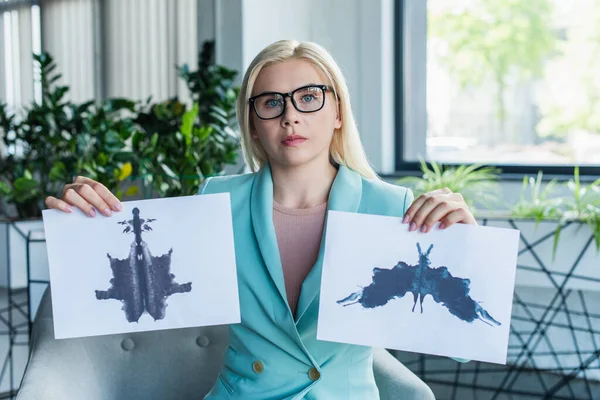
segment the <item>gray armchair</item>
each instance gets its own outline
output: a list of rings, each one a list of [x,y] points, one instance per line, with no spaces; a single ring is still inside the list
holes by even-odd
[[[217,378],[227,342],[227,330],[225,326],[182,329],[60,340],[54,340],[50,289],[44,295],[33,325],[30,356],[17,400],[122,400],[157,400],[202,399]],[[384,349],[374,349],[374,372],[382,400],[395,399],[434,399],[432,391],[415,375]]]

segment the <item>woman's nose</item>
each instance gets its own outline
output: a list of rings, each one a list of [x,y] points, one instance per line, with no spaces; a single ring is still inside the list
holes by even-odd
[[[286,103],[284,112],[282,116],[282,124],[287,126],[288,125],[299,124],[299,113],[294,105],[291,97],[286,97],[285,99]]]

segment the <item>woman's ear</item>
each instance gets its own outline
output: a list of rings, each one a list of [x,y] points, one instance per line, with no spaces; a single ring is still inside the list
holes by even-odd
[[[342,125],[341,113],[340,109],[339,104],[338,104],[336,116],[335,127],[335,129],[340,129]]]

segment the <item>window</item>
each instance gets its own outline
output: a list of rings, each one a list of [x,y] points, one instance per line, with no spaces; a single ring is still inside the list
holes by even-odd
[[[32,100],[40,101],[41,93],[41,88],[35,75],[32,53],[39,53],[41,47],[40,28],[40,10],[38,5],[31,6],[29,1],[14,2],[0,3],[0,102],[6,103],[11,111],[23,104],[29,104]]]
[[[572,170],[573,165],[587,166],[588,173],[600,170],[600,50],[600,2],[596,0],[405,0],[399,2],[397,29],[398,56],[397,97],[401,111],[398,122],[397,161],[399,165],[414,162],[421,158],[450,164],[475,162],[502,166],[557,167]]]

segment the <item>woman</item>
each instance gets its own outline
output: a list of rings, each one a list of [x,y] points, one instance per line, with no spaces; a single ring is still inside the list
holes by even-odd
[[[333,210],[403,217],[410,230],[428,232],[438,221],[441,229],[456,223],[476,223],[461,196],[444,189],[421,196],[414,201],[411,190],[382,182],[375,174],[367,161],[352,113],[347,85],[339,68],[329,53],[317,44],[280,41],[269,46],[257,55],[245,74],[237,104],[237,111],[245,160],[253,173],[205,179],[199,190],[200,194],[229,192],[232,206],[242,323],[230,326],[230,341],[219,378],[206,398],[278,399],[289,398],[324,399],[379,399],[372,368],[372,352],[370,347],[318,341],[316,335],[326,210]],[[61,199],[48,197],[46,206],[70,212],[74,205],[93,217],[99,209],[107,216],[121,209],[118,200],[101,184],[79,176],[72,184],[66,185]]]

